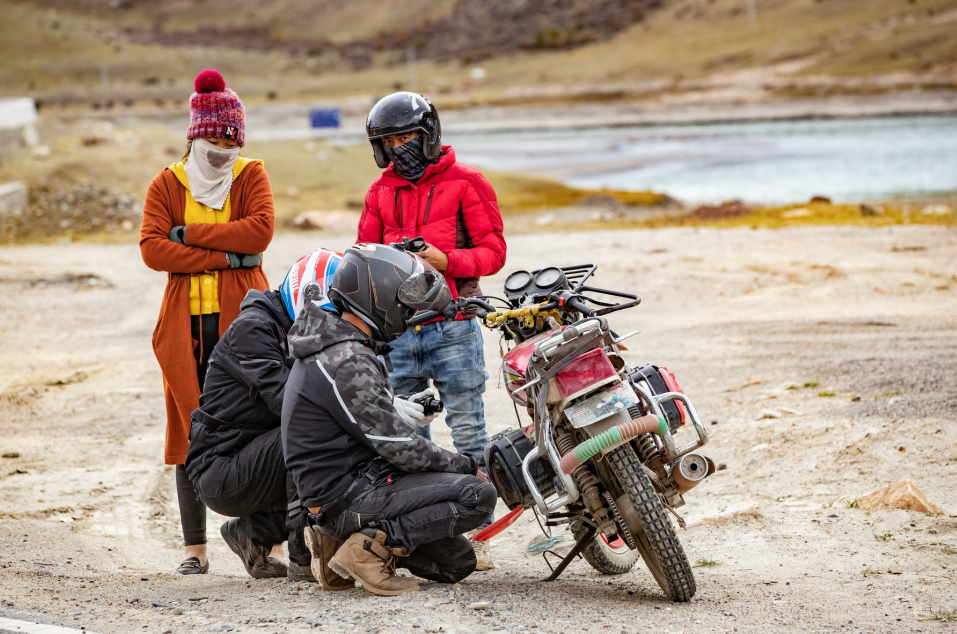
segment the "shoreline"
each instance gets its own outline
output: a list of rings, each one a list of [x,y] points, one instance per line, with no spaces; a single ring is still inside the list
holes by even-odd
[[[653,99],[626,99],[610,101],[579,101],[572,96],[567,104],[547,99],[535,104],[511,105],[482,105],[441,108],[445,134],[461,135],[506,133],[519,130],[531,132],[610,128],[712,125],[782,121],[825,120],[934,116],[957,116],[957,88],[892,94],[856,95],[768,99],[767,95],[744,89],[740,91],[706,91]],[[252,142],[322,139],[343,142],[365,140],[365,116],[375,99],[369,95],[346,98],[247,104],[248,139]],[[57,112],[45,109],[40,121],[66,123],[88,120],[108,121],[123,128],[155,122],[179,132],[189,121],[186,108],[171,109],[154,107],[119,112],[66,110]],[[339,108],[342,114],[339,128],[311,128],[307,125],[311,108]],[[433,99],[441,106],[442,99]]]
[[[479,107],[469,110],[454,111],[444,117],[451,120],[457,134],[507,132],[519,129],[530,131],[550,131],[558,129],[579,130],[607,128],[686,126],[789,121],[833,120],[957,115],[957,91],[947,91],[933,100],[923,93],[890,100],[886,94],[876,97],[838,97],[793,99],[768,102],[706,102],[691,104],[673,104],[665,102],[629,102],[625,104],[584,104],[573,106],[512,106],[497,108],[501,111],[472,124],[458,123],[459,115],[483,114],[493,107]],[[513,120],[510,115],[523,113],[528,120]],[[587,124],[575,121],[583,116],[592,116]],[[542,120],[542,115],[549,116],[552,111],[557,113],[550,119]],[[559,109],[565,113],[564,117],[558,114]]]

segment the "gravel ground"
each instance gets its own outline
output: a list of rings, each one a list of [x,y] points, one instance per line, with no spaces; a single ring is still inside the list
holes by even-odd
[[[698,594],[690,605],[668,603],[643,565],[620,577],[603,577],[579,560],[555,584],[540,583],[548,570],[540,555],[526,555],[525,546],[541,536],[528,516],[491,542],[498,569],[474,575],[457,586],[423,583],[421,593],[382,599],[359,590],[327,594],[311,584],[251,580],[217,534],[220,517],[209,515],[211,574],[182,578],[171,573],[181,558],[172,469],[162,464],[164,417],[160,375],[149,344],[165,277],[142,266],[136,246],[76,243],[0,248],[0,616],[103,632],[456,632],[579,632],[591,627],[610,632],[950,632],[957,607],[957,391],[957,230],[906,225],[886,228],[808,227],[779,230],[680,229],[528,235],[511,238],[508,270],[594,261],[600,265],[594,284],[640,293],[643,305],[611,317],[617,331],[643,330],[628,342],[630,362],[668,365],[707,421],[711,440],[703,452],[727,466],[687,495],[687,529],[678,531],[689,558],[696,566]],[[871,512],[849,506],[859,496],[901,479],[910,479],[947,513],[937,517],[903,511]],[[276,284],[295,257],[317,246],[345,247],[349,237],[286,233],[276,238],[266,256],[268,277]],[[491,432],[517,425],[512,408],[497,380],[499,341],[485,334],[488,367],[487,416]],[[502,273],[484,282],[488,293],[501,289]],[[451,447],[447,428],[439,421],[436,437]]]

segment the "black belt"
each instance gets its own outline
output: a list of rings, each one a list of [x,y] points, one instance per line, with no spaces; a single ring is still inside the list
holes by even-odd
[[[314,514],[309,514],[312,522],[321,527],[333,521],[353,504],[357,500],[376,485],[389,478],[394,473],[399,472],[382,458],[375,458],[367,464],[352,482],[344,493],[329,503],[321,506],[319,512]]]
[[[200,423],[212,431],[217,431],[223,428],[230,428],[243,429],[263,433],[275,429],[276,425],[270,426],[263,425],[263,426],[244,424],[242,425],[217,418],[198,408],[192,412],[191,418],[193,422]]]

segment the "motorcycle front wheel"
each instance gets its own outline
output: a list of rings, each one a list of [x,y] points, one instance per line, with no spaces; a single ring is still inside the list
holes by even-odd
[[[689,602],[696,592],[696,584],[690,564],[677,537],[672,523],[651,481],[645,472],[631,444],[627,443],[608,453],[609,463],[625,494],[618,500],[618,506],[647,566],[666,595],[674,602]]]
[[[583,557],[594,569],[603,574],[610,575],[624,574],[632,569],[636,563],[640,555],[637,550],[631,550],[620,538],[615,542],[609,544],[604,536],[599,533],[593,540],[582,552]],[[580,540],[586,530],[584,524],[574,524],[572,531],[576,541]]]

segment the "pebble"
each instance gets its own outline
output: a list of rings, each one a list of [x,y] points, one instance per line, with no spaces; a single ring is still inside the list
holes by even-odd
[[[468,605],[467,608],[474,610],[481,610],[488,609],[491,603],[487,602],[476,602]]]
[[[128,603],[133,604],[139,602],[139,597],[130,597],[132,598],[128,598],[127,601]]]
[[[184,612],[183,608],[175,608],[172,613],[174,615],[182,615],[185,613]]]
[[[168,604],[156,601],[154,601],[150,603],[153,607],[162,608],[168,608],[169,606]]]
[[[216,622],[214,623],[210,623],[204,626],[204,630],[211,631],[232,631],[235,627],[231,624],[223,622]]]

